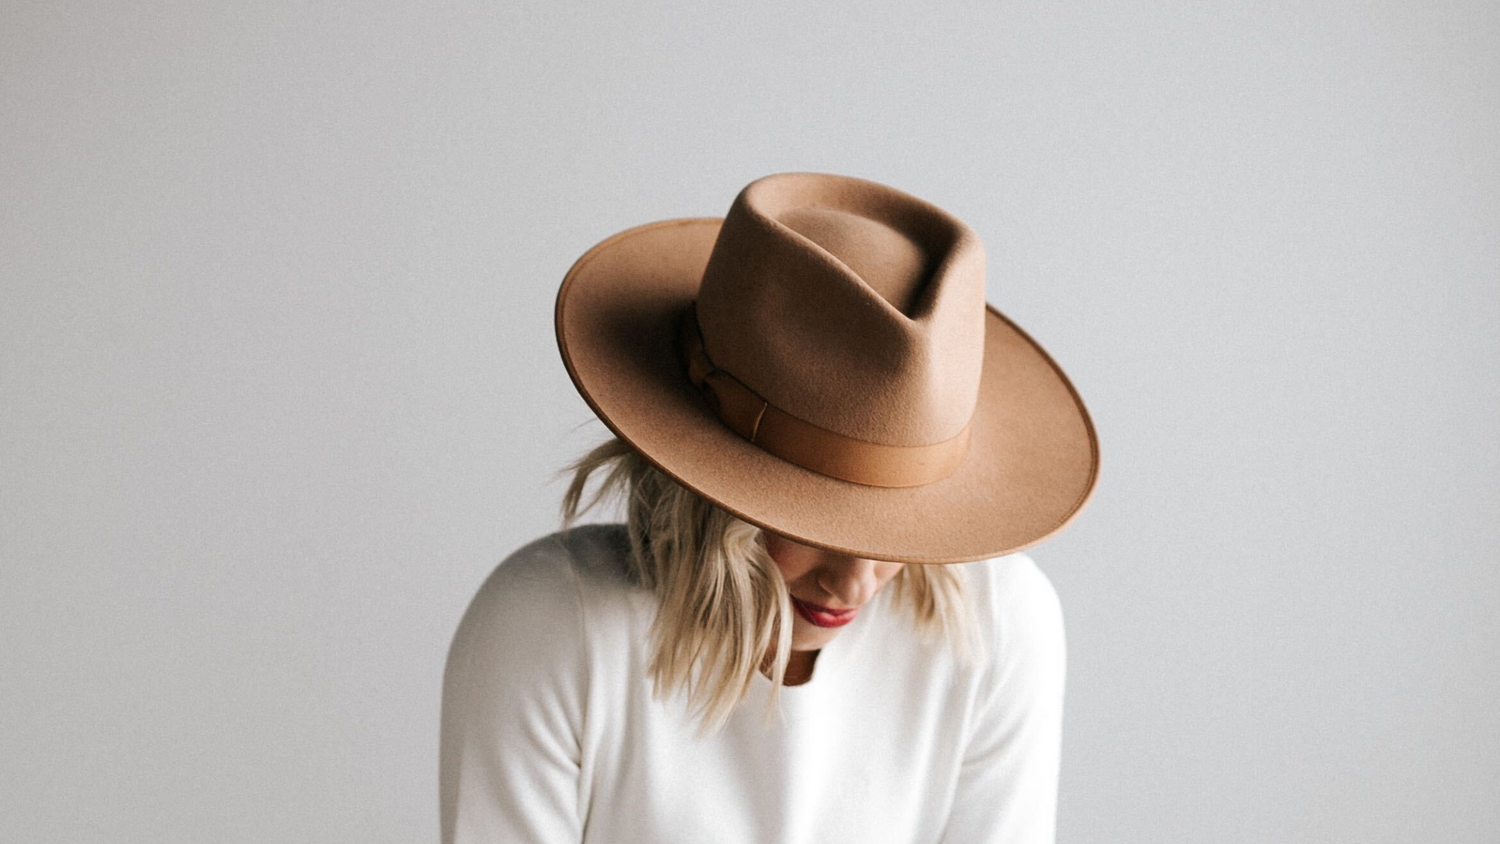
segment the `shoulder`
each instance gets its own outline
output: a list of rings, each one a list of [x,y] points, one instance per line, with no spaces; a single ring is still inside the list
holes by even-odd
[[[1051,580],[1028,554],[1019,552],[971,564],[971,582],[976,588],[976,600],[988,647],[994,649],[990,660],[1002,675],[1015,670],[1060,672],[1065,655],[1064,617],[1059,597]]]
[[[535,538],[506,555],[485,579],[470,602],[453,636],[443,676],[440,755],[445,841],[455,828],[468,828],[496,840],[578,840],[576,806],[589,722],[589,696],[595,674],[585,582],[600,565],[605,531],[589,526]]]
[[[979,676],[965,740],[963,764],[943,840],[1052,841],[1054,836],[1065,675],[1065,662],[1061,608],[1053,584],[1027,553],[1016,553],[973,564],[981,615],[987,619],[989,653]]]
[[[471,601],[455,635],[453,649],[457,654],[491,655],[524,648],[529,654],[559,657],[575,655],[582,644],[586,616],[593,615],[585,604],[625,587],[621,554],[628,551],[621,526],[609,524],[587,524],[537,537],[511,552],[488,574]]]
[[[539,602],[552,609],[578,595],[581,581],[623,580],[623,556],[628,550],[622,526],[613,524],[584,524],[538,537],[517,548],[504,558],[487,577],[475,595],[475,604],[485,608],[501,605],[528,605]]]
[[[576,577],[568,553],[557,534],[553,533],[531,540],[504,557],[485,579],[476,593],[465,615],[464,624],[472,624],[482,620],[519,614],[547,617],[571,612],[577,596]]]
[[[1017,618],[1024,617],[1037,620],[1050,616],[1060,616],[1061,610],[1059,597],[1051,580],[1028,553],[1019,552],[972,564],[978,573],[982,592],[998,618]]]
[[[456,677],[469,676],[475,681],[503,667],[507,674],[530,670],[534,667],[572,663],[581,659],[578,629],[582,621],[575,575],[566,551],[553,534],[532,540],[510,553],[488,574],[469,603],[455,632],[447,660],[450,685]]]

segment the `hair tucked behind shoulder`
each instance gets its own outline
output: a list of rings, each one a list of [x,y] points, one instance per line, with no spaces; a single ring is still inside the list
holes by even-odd
[[[774,686],[767,712],[768,719],[779,698],[790,652],[793,614],[788,588],[763,542],[760,528],[736,517],[664,475],[621,439],[613,436],[558,472],[573,475],[561,505],[563,530],[570,528],[579,515],[612,495],[623,495],[627,502],[627,528],[631,549],[625,572],[630,581],[655,592],[659,607],[650,631],[652,656],[648,668],[655,697],[666,698],[685,686],[689,709],[700,717],[699,736],[718,731],[747,694],[768,653],[775,654],[767,667]],[[894,602],[910,610],[915,633],[930,644],[945,639],[960,662],[969,663],[982,646],[963,570],[953,565],[904,565],[893,580]],[[581,503],[589,477],[601,469],[604,473],[600,486],[586,504]]]

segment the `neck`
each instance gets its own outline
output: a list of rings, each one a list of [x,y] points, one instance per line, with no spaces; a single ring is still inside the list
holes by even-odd
[[[814,665],[821,650],[812,651],[793,651],[789,659],[784,681],[784,685],[800,685],[810,680],[814,669]]]

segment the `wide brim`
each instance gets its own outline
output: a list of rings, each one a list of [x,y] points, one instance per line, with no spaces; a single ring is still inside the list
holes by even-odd
[[[869,559],[922,564],[958,563],[997,557],[1035,545],[1061,530],[1079,513],[1095,489],[1100,461],[1097,437],[1085,406],[1061,369],[1040,346],[994,307],[987,304],[985,354],[969,449],[960,468],[951,476],[922,486],[901,488],[867,486],[821,475],[766,452],[729,429],[715,416],[688,378],[675,346],[675,321],[695,297],[722,218],[680,218],[636,226],[599,242],[576,261],[560,286],[555,305],[557,340],[565,366],[580,394],[604,424],[667,476],[741,519],[804,544]]]

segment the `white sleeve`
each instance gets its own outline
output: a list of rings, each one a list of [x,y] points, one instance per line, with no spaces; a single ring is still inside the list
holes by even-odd
[[[1053,585],[1029,557],[1021,556],[1014,566],[996,578],[994,655],[974,714],[951,813],[941,842],[950,844],[1054,844],[1055,834],[1066,654],[1062,611]]]
[[[580,741],[587,666],[580,590],[565,548],[544,537],[513,553],[489,576],[469,606],[457,630],[448,655],[443,685],[439,768],[441,841],[445,844],[522,841],[537,844],[576,844],[582,840],[582,819],[579,811]]]

